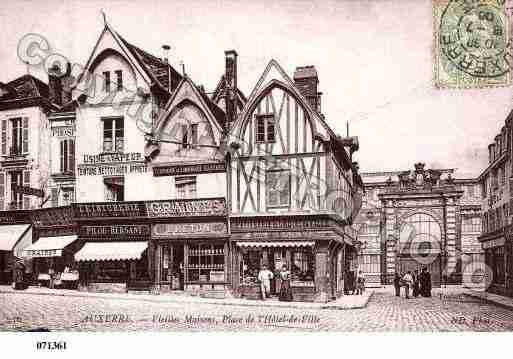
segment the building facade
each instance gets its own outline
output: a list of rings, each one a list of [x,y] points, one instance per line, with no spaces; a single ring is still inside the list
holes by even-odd
[[[483,230],[479,239],[485,252],[485,260],[488,277],[488,291],[504,295],[513,296],[513,283],[512,279],[513,269],[513,254],[511,234],[511,227],[512,183],[510,178],[512,174],[511,155],[512,147],[511,143],[512,135],[512,113],[510,113],[499,133],[495,136],[494,140],[488,147],[488,166],[479,177],[482,194],[482,206]]]
[[[453,169],[425,169],[423,163],[416,163],[414,170],[362,174],[365,187],[365,195],[361,211],[355,225],[362,246],[358,261],[359,269],[363,271],[372,285],[379,285],[392,282],[394,274],[427,267],[431,274],[434,286],[444,283],[463,283],[467,285],[478,285],[483,277],[478,275],[483,263],[483,252],[477,240],[481,229],[480,202],[480,188],[477,179],[453,179]]]
[[[81,74],[74,79],[69,66],[50,68],[45,111],[38,129],[28,129],[31,138],[37,135],[39,150],[26,138],[25,122],[21,121],[19,136],[24,158],[35,154],[38,173],[17,184],[32,188],[31,195],[5,199],[16,204],[0,212],[0,222],[5,223],[4,233],[14,233],[25,246],[15,257],[30,259],[31,281],[55,283],[75,280],[80,290],[105,291],[150,290],[156,293],[179,290],[198,295],[258,298],[259,288],[254,277],[263,264],[277,273],[284,264],[292,271],[293,299],[325,302],[342,294],[346,277],[356,257],[356,235],[350,226],[358,211],[363,186],[352,156],[358,148],[358,138],[342,138],[334,133],[321,113],[317,74],[314,66],[298,67],[292,80],[274,60],[270,62],[248,98],[237,87],[237,52],[226,50],[224,74],[211,97],[185,73],[180,74],[163,58],[156,57],[126,41],[107,22]],[[280,280],[272,281],[272,293],[279,292]],[[34,165],[28,158],[16,165]],[[39,199],[33,194],[39,189],[45,194]]]

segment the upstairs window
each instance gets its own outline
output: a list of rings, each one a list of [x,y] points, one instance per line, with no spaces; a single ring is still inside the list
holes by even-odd
[[[271,170],[266,172],[266,188],[267,196],[266,194],[267,204],[267,208],[282,208],[290,206],[290,171],[286,170]]]
[[[1,149],[2,155],[11,156],[19,156],[28,154],[28,142],[29,138],[28,127],[28,117],[18,117],[7,120],[2,120],[1,125]]]
[[[186,124],[182,126],[182,148],[186,149],[191,148],[196,148],[198,144],[198,124],[191,124],[189,128]]]
[[[257,115],[256,118],[255,130],[256,136],[256,143],[275,143],[275,124],[274,115]]]
[[[187,199],[196,198],[197,193],[196,178],[195,176],[186,176],[182,177],[175,177],[175,183],[176,197],[179,199]]]
[[[124,201],[124,177],[108,177],[104,179],[105,191],[105,201],[110,202],[119,202]]]
[[[123,152],[124,144],[124,122],[122,117],[118,118],[109,118],[103,119],[103,152]]]
[[[111,81],[110,76],[110,72],[108,71],[104,71],[106,72],[103,72],[104,85],[103,88],[105,92],[110,92],[110,85]]]
[[[60,173],[74,173],[75,163],[75,141],[72,139],[65,139],[60,142]]]
[[[123,83],[122,70],[117,70],[115,71],[116,77],[117,91],[122,91],[123,87]]]

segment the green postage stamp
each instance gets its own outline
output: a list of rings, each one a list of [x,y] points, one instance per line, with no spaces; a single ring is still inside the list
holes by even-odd
[[[478,88],[502,86],[509,86],[511,78],[510,69],[513,64],[512,45],[510,38],[510,28],[506,0],[433,0],[435,42],[434,46],[435,52],[434,66],[435,78],[435,85],[439,88]]]

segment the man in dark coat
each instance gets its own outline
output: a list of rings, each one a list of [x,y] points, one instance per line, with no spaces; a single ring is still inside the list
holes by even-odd
[[[421,295],[425,297],[431,297],[431,277],[429,272],[428,272],[426,267],[424,267],[420,275],[420,287]]]
[[[418,270],[415,270],[413,274],[413,295],[415,298],[418,297],[420,290],[420,283],[419,274]]]
[[[396,272],[394,277],[394,281],[395,295],[399,297],[400,295],[400,290],[401,284],[400,286],[401,276]]]

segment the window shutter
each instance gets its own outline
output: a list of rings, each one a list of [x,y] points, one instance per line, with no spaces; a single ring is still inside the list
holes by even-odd
[[[59,189],[57,188],[51,188],[51,199],[52,207],[57,207],[58,205],[58,199]]]
[[[23,186],[28,186],[29,188],[31,184],[30,181],[30,171],[23,171]],[[31,200],[30,196],[26,195],[22,195],[23,197],[23,209],[29,209],[31,203],[30,198]]]
[[[8,124],[6,119],[3,119],[1,123],[1,153],[2,155],[6,155],[8,154],[7,151],[7,126]]]
[[[62,174],[65,170],[65,140],[62,140],[60,143],[60,171]]]
[[[5,208],[5,190],[6,186],[5,185],[5,173],[0,173],[0,210],[4,210]]]
[[[22,120],[22,127],[23,125],[22,134],[22,153],[24,154],[28,154],[29,150],[29,136],[28,121],[28,117],[24,117]]]
[[[75,140],[71,139],[70,139],[68,144],[68,148],[69,154],[68,153],[69,161],[69,166],[68,171],[75,173],[74,168],[75,170]]]

